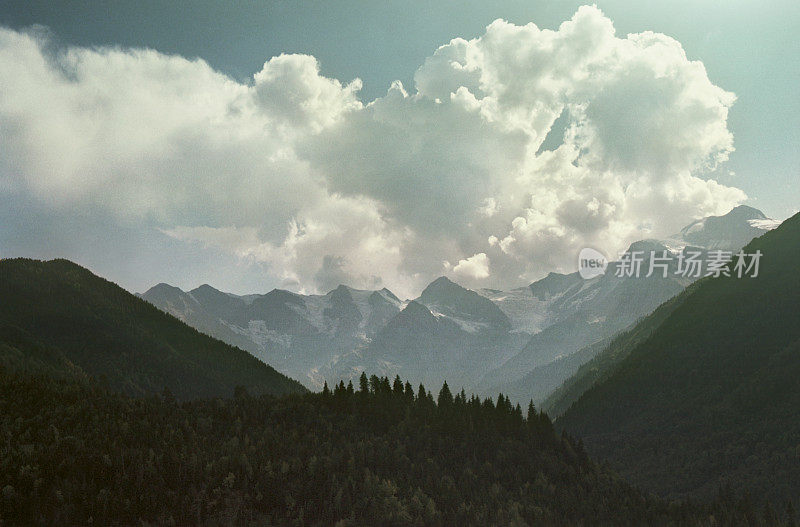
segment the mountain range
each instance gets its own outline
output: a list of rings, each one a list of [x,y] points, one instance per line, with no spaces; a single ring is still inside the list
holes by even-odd
[[[361,371],[392,377],[399,375],[416,383],[439,384],[446,380],[453,386],[471,389],[487,395],[501,391],[516,400],[540,402],[598,352],[614,336],[684,289],[693,279],[674,274],[674,261],[666,278],[658,274],[648,277],[616,277],[617,262],[611,262],[605,274],[585,281],[577,272],[569,274],[552,273],[526,287],[507,291],[485,289],[470,291],[444,277],[437,278],[415,300],[401,300],[389,290],[359,290],[342,285],[324,295],[303,295],[278,289],[262,294],[239,296],[219,291],[206,284],[189,291],[161,283],[139,296],[201,331],[247,351],[311,389],[321,389],[322,384],[357,378]],[[650,251],[714,250],[737,250],[749,240],[775,226],[775,222],[756,209],[740,205],[724,216],[703,218],[665,240],[641,240],[627,250],[644,252],[643,269],[647,269]]]

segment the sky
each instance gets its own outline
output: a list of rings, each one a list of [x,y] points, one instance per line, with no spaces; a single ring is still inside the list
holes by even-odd
[[[265,292],[276,287],[307,293],[324,292],[342,283],[361,288],[388,287],[402,297],[415,297],[435,276],[446,275],[469,287],[511,288],[527,284],[551,271],[574,272],[579,249],[591,245],[613,256],[637,239],[670,235],[697,217],[723,213],[744,202],[780,220],[798,211],[799,44],[794,31],[800,22],[800,4],[793,1],[599,2],[593,7],[567,1],[443,2],[68,2],[11,0],[0,4],[0,257],[69,258],[135,292],[164,281],[188,290],[204,283],[235,293]]]

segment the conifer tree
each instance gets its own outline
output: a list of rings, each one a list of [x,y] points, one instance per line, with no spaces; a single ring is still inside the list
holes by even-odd
[[[443,384],[439,394],[437,402],[438,406],[443,407],[450,407],[453,403],[453,397],[451,392],[446,381]]]
[[[393,385],[393,390],[396,395],[402,395],[404,392],[404,387],[399,375],[396,375]]]

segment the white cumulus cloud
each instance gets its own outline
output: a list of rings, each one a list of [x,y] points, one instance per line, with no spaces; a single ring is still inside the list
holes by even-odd
[[[460,260],[452,269],[455,275],[462,278],[473,279],[482,279],[489,276],[489,259],[485,253],[478,253],[468,258]]]
[[[417,70],[413,88],[394,82],[383,97],[367,102],[359,100],[360,79],[344,82],[322,76],[314,56],[282,55],[269,59],[248,83],[233,80],[203,62],[141,49],[81,48],[56,49],[42,32],[0,31],[0,199],[37,203],[21,221],[46,224],[41,215],[106,218],[125,229],[135,229],[207,251],[223,252],[267,270],[265,282],[310,292],[331,287],[338,280],[359,287],[386,286],[411,297],[442,270],[442,262],[458,262],[447,270],[469,286],[515,287],[552,269],[571,270],[579,248],[592,245],[612,255],[637,238],[673,233],[695,217],[723,213],[746,198],[743,192],[707,177],[734,149],[726,115],[736,96],[713,84],[701,62],[689,59],[676,39],[649,32],[618,37],[611,22],[597,7],[583,7],[555,31],[495,21],[477,39],[456,39],[434,51]],[[142,268],[138,280],[159,281],[159,268]],[[97,231],[104,222],[85,222]]]

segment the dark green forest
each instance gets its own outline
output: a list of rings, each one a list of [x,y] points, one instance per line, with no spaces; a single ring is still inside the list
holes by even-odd
[[[711,504],[671,503],[646,496],[588,458],[580,442],[556,434],[548,417],[530,406],[525,413],[502,395],[495,402],[451,393],[445,384],[437,396],[407,383],[363,376],[359,388],[341,385],[324,393],[254,397],[240,387],[233,398],[177,401],[171,393],[137,398],[111,391],[93,382],[14,373],[5,368],[0,371],[0,472],[2,479],[0,514],[3,525],[597,525],[770,525],[779,523],[779,513],[754,506],[752,501],[724,494]]]

